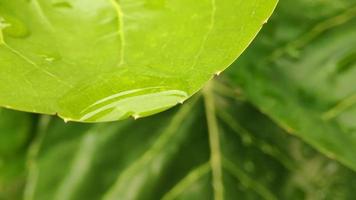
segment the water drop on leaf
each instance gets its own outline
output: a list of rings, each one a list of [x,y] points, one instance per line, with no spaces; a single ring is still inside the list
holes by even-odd
[[[4,15],[3,13],[0,17],[0,29],[2,29],[5,37],[8,36],[18,38],[23,38],[29,36],[30,33],[28,29],[24,23],[20,20],[15,17],[8,15]]]

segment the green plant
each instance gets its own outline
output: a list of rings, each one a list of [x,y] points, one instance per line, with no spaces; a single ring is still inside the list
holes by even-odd
[[[356,5],[353,0],[336,1],[286,0],[280,2],[274,15],[250,47],[224,74],[213,79],[199,92],[183,104],[162,113],[136,120],[128,119],[118,122],[87,124],[70,122],[66,123],[56,117],[37,115],[2,109],[0,113],[0,199],[110,199],[316,199],[353,199],[356,186],[356,109],[355,105],[356,49]],[[248,14],[243,22],[252,22],[244,37],[240,38],[238,32],[233,32],[231,37],[215,40],[220,42],[231,39],[230,46],[222,51],[231,51],[227,57],[208,53],[201,62],[176,59],[177,71],[169,76],[160,69],[148,67],[146,59],[136,59],[137,65],[131,70],[120,72],[118,76],[99,68],[90,76],[85,72],[80,76],[93,78],[83,82],[72,76],[72,68],[63,69],[61,76],[84,86],[69,92],[63,101],[48,93],[55,94],[54,88],[65,91],[64,86],[55,81],[44,84],[47,76],[36,78],[40,86],[30,88],[6,82],[18,78],[16,74],[0,77],[0,104],[23,110],[51,113],[58,112],[68,120],[92,122],[109,121],[134,115],[147,116],[163,110],[195,93],[216,71],[223,70],[233,58],[243,50],[273,7],[274,0],[255,5],[252,1],[215,1],[221,4],[225,2],[231,13],[225,12],[220,19],[227,18],[235,12],[233,2],[239,2],[248,7],[256,8],[256,18]],[[115,94],[123,88],[131,90],[138,86],[149,89],[124,97],[133,100],[123,104],[120,98],[100,101],[97,108],[101,108],[101,103],[118,106],[127,106],[124,115],[122,110],[103,110],[84,119],[78,111],[104,97]],[[94,49],[78,66],[91,68],[84,60],[95,65],[104,61],[117,63],[117,51],[113,44],[107,52],[100,48]],[[0,71],[3,75],[15,62],[19,62],[18,74],[29,67],[14,54],[14,58],[0,57]],[[46,53],[49,64],[33,73],[62,66],[65,59],[56,60],[54,55],[49,57]],[[177,46],[168,60],[176,56],[179,48],[191,48],[183,43],[174,40],[171,46]],[[0,14],[18,3],[0,2]],[[168,103],[165,92],[174,90],[185,91],[186,95],[175,93]],[[71,9],[69,4],[59,1],[53,1],[57,9]],[[159,8],[164,1],[149,1],[149,9]],[[80,49],[71,50],[64,48],[68,55],[81,56]],[[157,73],[161,77],[166,88],[153,88],[158,85]],[[184,68],[184,64],[197,66],[194,73]],[[19,12],[31,13],[29,7],[19,6]],[[141,103],[146,106],[136,113],[133,108]],[[157,60],[157,52],[148,51],[153,60]],[[39,35],[50,42],[52,35]],[[0,56],[9,54],[0,46]],[[29,53],[42,47],[30,47]],[[77,28],[91,28],[83,23]],[[5,36],[12,29],[2,29]],[[159,93],[158,98],[146,94]],[[34,88],[40,88],[39,92],[32,94]],[[53,23],[51,19],[44,24],[49,26]],[[162,58],[157,61],[162,64],[167,61]],[[194,29],[187,29],[183,37]],[[116,20],[114,28],[120,27]],[[207,63],[217,65],[210,68]],[[136,95],[145,97],[137,100]],[[196,58],[196,51],[190,55]],[[93,41],[83,36],[83,40]],[[108,81],[98,85],[103,79]],[[135,19],[136,15],[126,20]]]
[[[50,114],[57,114],[67,121],[79,121],[92,122],[113,121],[130,117],[144,117],[164,110],[184,101],[199,90],[214,74],[219,73],[232,63],[250,42],[271,14],[278,0],[271,0],[248,2],[230,0],[222,1],[184,1],[140,0],[133,2],[110,0],[103,1],[93,0],[84,2],[76,1],[66,3],[55,1],[31,1],[25,4],[20,0],[1,3],[1,63],[0,73],[4,78],[0,80],[0,105],[20,110]]]

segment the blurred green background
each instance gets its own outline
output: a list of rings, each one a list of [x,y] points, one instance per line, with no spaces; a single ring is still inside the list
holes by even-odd
[[[297,199],[320,200],[324,199],[355,200],[356,179],[356,0],[281,0],[273,16],[245,53],[227,71],[208,84],[206,88],[186,103],[166,112],[143,119],[100,124],[66,123],[55,117],[37,115],[1,109],[0,114],[0,200],[32,199],[36,200],[143,199],[248,199]]]

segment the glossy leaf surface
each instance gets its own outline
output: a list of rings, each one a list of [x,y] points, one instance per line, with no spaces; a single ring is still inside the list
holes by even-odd
[[[182,0],[135,0],[89,0],[55,1],[33,0],[0,1],[0,106],[26,111],[50,114],[56,113],[66,120],[91,122],[110,121],[126,118],[130,116],[139,117],[150,115],[169,108],[186,99],[201,88],[215,73],[219,73],[231,64],[242,52],[251,41],[271,14],[277,2],[276,0],[258,0],[254,1],[234,0],[204,0],[200,1]]]

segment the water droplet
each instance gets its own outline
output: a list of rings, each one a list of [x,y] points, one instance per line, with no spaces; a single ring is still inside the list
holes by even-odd
[[[56,2],[52,4],[53,7],[60,8],[64,8],[69,9],[73,8],[72,4],[68,3],[70,2],[63,1],[59,1],[61,2]]]
[[[58,54],[52,53],[54,54],[48,54],[40,55],[46,62],[51,63],[57,61],[61,59],[61,56]]]
[[[268,19],[266,19],[263,21],[263,25],[268,23]]]
[[[55,59],[56,58],[50,57],[46,57],[45,60],[49,62],[53,62]]]
[[[10,24],[2,17],[0,17],[0,29],[2,30],[10,26],[12,25]]]
[[[188,97],[187,93],[179,90],[163,90],[154,86],[149,88],[145,88],[126,91],[121,92],[107,97],[99,100],[94,103],[90,105],[82,111],[82,116],[79,121],[112,121],[120,119],[125,118],[131,115],[136,119],[164,110],[170,107],[175,105],[179,102]]]
[[[121,68],[98,74],[86,75],[82,82],[79,83],[68,91],[63,94],[59,101],[59,105],[64,115],[73,118],[77,121],[96,122],[115,121],[136,116],[145,117],[165,110],[176,105],[188,98],[190,94],[189,87],[185,80],[167,75],[158,71],[149,70],[131,66],[130,68]]]
[[[223,71],[217,71],[217,73],[216,71],[214,75],[216,76],[219,76],[222,72]]]
[[[0,29],[3,31],[4,35],[10,36],[11,37],[22,38],[27,37],[30,33],[28,29],[24,23],[20,20],[15,17],[9,15],[1,14],[0,19]]]
[[[137,114],[135,114],[131,116],[135,119],[133,120],[135,120],[139,119],[141,116]]]

